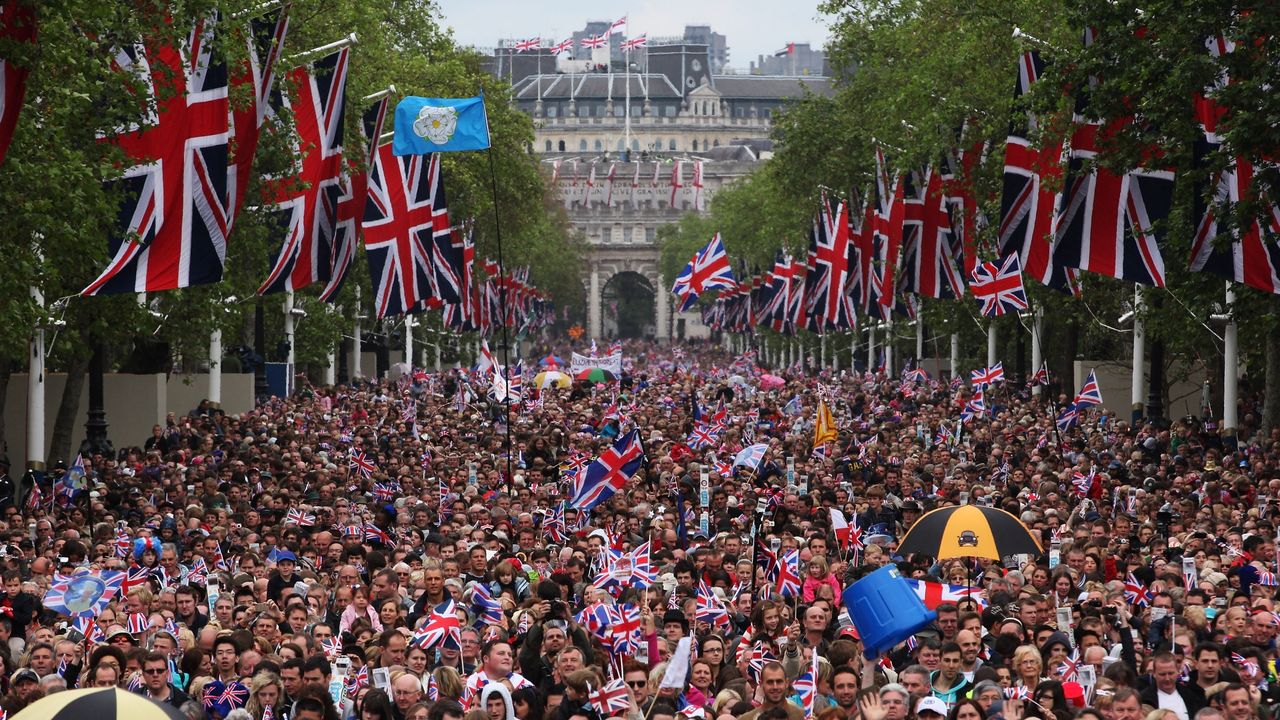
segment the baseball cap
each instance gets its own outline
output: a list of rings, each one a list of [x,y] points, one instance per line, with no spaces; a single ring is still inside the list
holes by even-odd
[[[21,668],[14,672],[11,677],[10,682],[13,686],[22,681],[39,682],[39,677],[36,672],[28,668]]]
[[[935,713],[941,717],[945,717],[947,713],[947,708],[945,703],[939,698],[932,696],[926,696],[919,701],[916,710],[916,715],[922,715],[927,712],[931,712]]]

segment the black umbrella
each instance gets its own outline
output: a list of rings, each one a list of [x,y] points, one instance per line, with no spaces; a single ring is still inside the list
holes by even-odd
[[[1039,556],[1044,552],[1040,543],[1018,518],[1003,510],[984,506],[967,505],[940,508],[924,515],[913,525],[899,545],[897,552],[902,555],[917,553],[942,559],[974,557],[998,560],[1009,555],[1024,554]]]

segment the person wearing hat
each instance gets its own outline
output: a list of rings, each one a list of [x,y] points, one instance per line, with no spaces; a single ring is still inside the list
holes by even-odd
[[[3,702],[3,706],[8,713],[16,713],[23,709],[26,705],[39,697],[36,691],[39,686],[39,677],[37,673],[29,668],[20,668],[13,673],[10,678],[10,692]]]
[[[935,696],[929,695],[920,699],[916,707],[916,716],[922,720],[933,720],[936,718],[946,718],[948,711],[947,704]]]
[[[295,573],[297,566],[297,557],[295,553],[288,549],[276,552],[276,568],[270,575],[267,586],[267,596],[269,600],[279,602],[285,587],[291,587],[300,579]]]
[[[689,632],[689,627],[688,620],[684,612],[675,608],[666,610],[663,616],[663,633],[668,642],[674,645]]]

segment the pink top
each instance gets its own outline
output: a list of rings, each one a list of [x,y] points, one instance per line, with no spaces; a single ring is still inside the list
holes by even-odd
[[[824,585],[828,585],[833,589],[834,601],[838,608],[841,603],[841,586],[839,582],[833,574],[829,573],[824,579],[815,579],[810,575],[806,577],[802,587],[802,597],[805,602],[812,602],[816,597],[818,588]]]

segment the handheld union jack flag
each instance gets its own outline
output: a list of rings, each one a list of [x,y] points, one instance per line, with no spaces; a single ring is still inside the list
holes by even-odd
[[[812,655],[812,662],[810,670],[797,678],[793,686],[800,699],[806,717],[813,717],[817,691],[816,680],[819,676],[818,655],[815,651]]]
[[[717,233],[705,247],[696,252],[683,270],[678,274],[671,292],[682,300],[681,311],[689,310],[699,295],[709,289],[720,288],[732,289],[737,285],[719,233]]]
[[[83,572],[69,576],[55,575],[54,579],[43,599],[42,604],[44,608],[70,617],[97,616],[119,592],[125,573],[109,571]]]
[[[350,455],[348,463],[350,470],[358,473],[361,477],[366,479],[371,478],[373,473],[377,470],[377,466],[369,456],[358,450],[353,450]]]
[[[348,698],[354,698],[359,695],[360,690],[369,686],[369,670],[367,665],[363,665],[346,680],[344,691]]]
[[[472,604],[476,612],[477,625],[496,625],[502,622],[503,612],[501,604],[494,599],[487,586],[482,583],[475,583],[472,592]]]
[[[997,317],[1009,312],[1024,310],[1029,307],[1022,279],[1020,260],[1017,254],[1006,257],[998,266],[995,262],[988,261],[977,266],[971,276],[970,289],[973,294],[982,304],[981,313],[988,317]]]
[[[779,572],[776,584],[780,597],[799,597],[801,586],[801,578],[799,572],[799,566],[800,554],[798,549],[781,551],[778,564]]]
[[[1091,369],[1080,391],[1074,400],[1074,404],[1081,407],[1085,406],[1100,405],[1103,401],[1094,370]]]
[[[697,591],[696,619],[700,622],[704,622],[715,627],[726,628],[731,624],[728,611],[721,600],[716,596],[704,579],[699,584]]]
[[[411,640],[411,644],[428,652],[448,640],[456,647],[460,647],[461,624],[457,616],[456,606],[453,600],[448,600],[444,603],[432,608],[430,614],[426,620],[414,634]]]
[[[363,528],[365,541],[380,544],[386,547],[389,547],[394,544],[391,534],[372,523],[366,523]]]
[[[1002,362],[998,362],[990,367],[971,371],[971,384],[974,388],[981,389],[994,384],[1002,382],[1005,380]]]
[[[601,717],[611,717],[626,713],[630,708],[631,702],[627,687],[623,679],[616,679],[607,683],[599,689],[590,694],[590,705],[599,712]]]
[[[1149,606],[1153,599],[1153,595],[1147,586],[1140,581],[1132,572],[1125,579],[1124,594],[1125,599],[1131,604],[1138,607],[1145,607]]]
[[[578,510],[590,510],[612,497],[639,469],[644,462],[645,456],[639,437],[639,429],[634,429],[619,439],[615,445],[586,467],[575,480],[574,493],[568,504]]]
[[[300,527],[313,527],[316,523],[316,517],[314,513],[310,513],[298,508],[291,508],[286,512],[285,525],[294,525]]]
[[[1080,416],[1080,408],[1074,403],[1069,403],[1058,416],[1055,421],[1057,427],[1060,432],[1066,432],[1075,427],[1079,420]]]
[[[1050,373],[1046,364],[1043,364],[1033,375],[1030,379],[1028,384],[1031,386],[1047,386],[1050,382]]]
[[[1075,681],[1078,676],[1078,672],[1081,662],[1078,649],[1068,656],[1064,658],[1062,663],[1056,668],[1057,673],[1063,682]]]
[[[1094,484],[1096,476],[1096,471],[1090,471],[1087,475],[1077,472],[1073,474],[1073,485],[1077,494],[1084,498],[1088,496]]]
[[[614,608],[612,620],[608,629],[611,654],[623,656],[632,655],[639,649],[642,639],[640,612],[634,605],[623,603]]]

